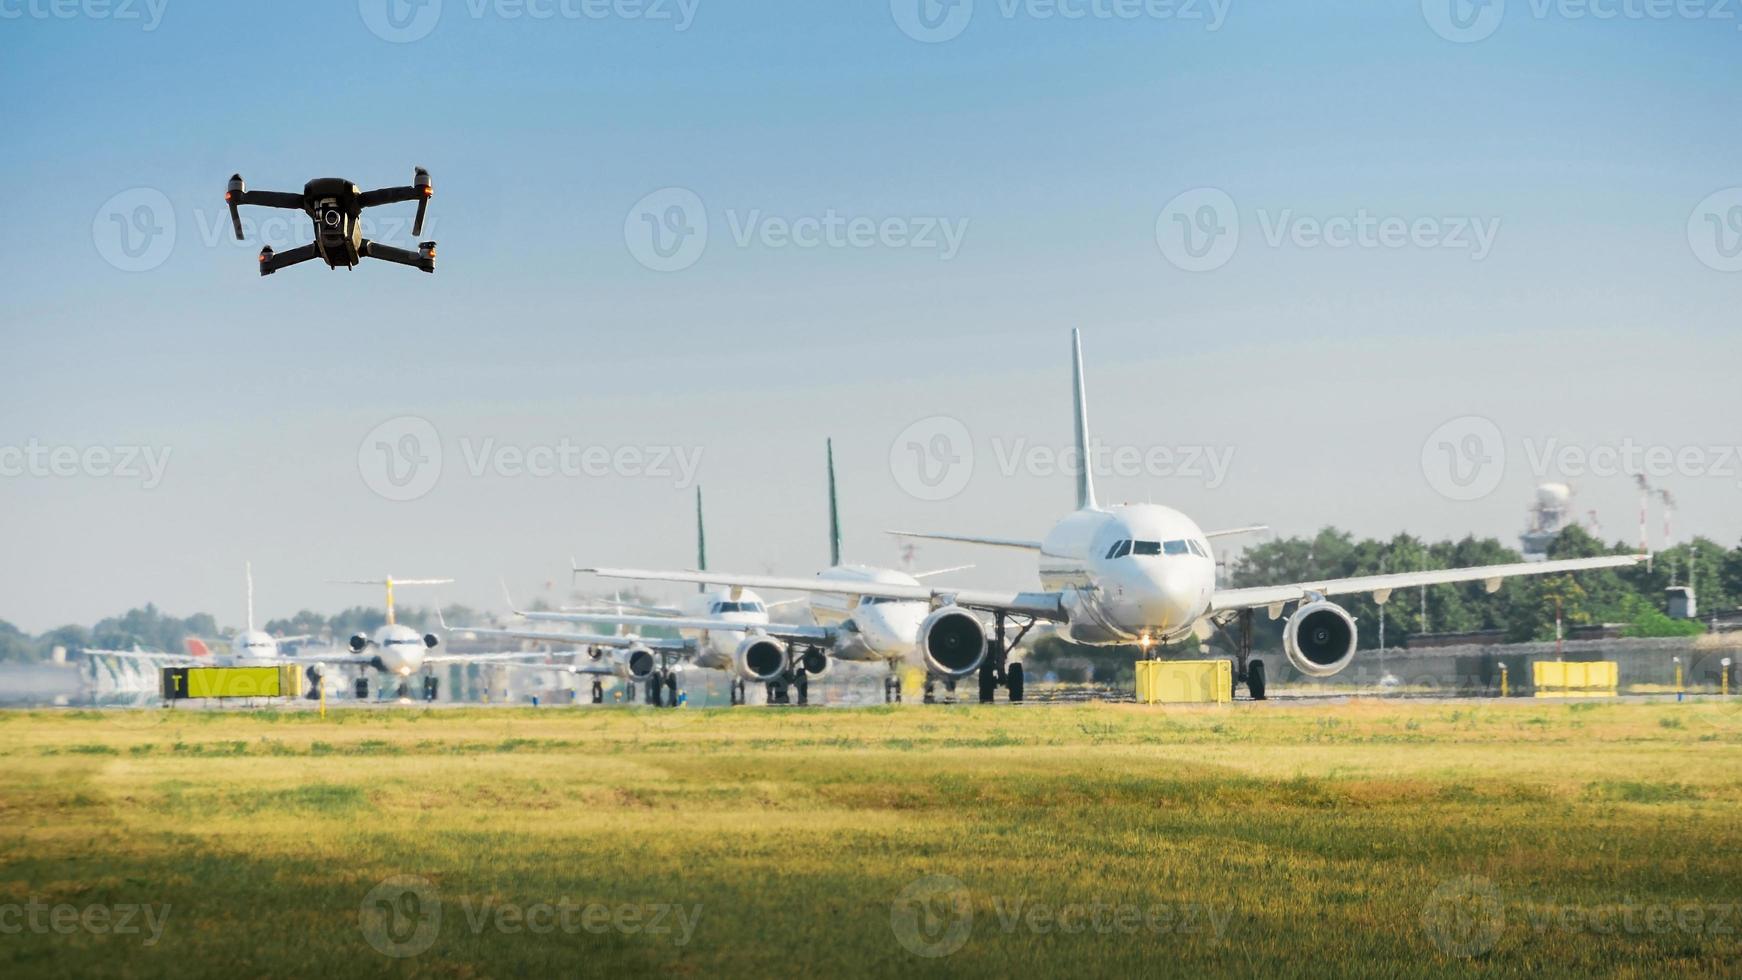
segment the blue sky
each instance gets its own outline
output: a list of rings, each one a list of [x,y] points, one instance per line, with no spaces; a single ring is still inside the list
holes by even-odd
[[[887,525],[1037,535],[1070,502],[1069,476],[998,469],[1014,442],[1068,440],[1066,333],[1084,329],[1096,430],[1115,446],[1232,448],[1228,478],[1107,474],[1104,495],[1176,502],[1209,526],[1265,519],[1290,534],[1331,522],[1364,533],[1515,535],[1534,481],[1568,476],[1530,463],[1549,447],[1700,447],[1706,457],[1654,481],[1679,498],[1678,524],[1732,542],[1742,533],[1738,480],[1715,450],[1736,442],[1739,272],[1728,271],[1738,167],[1738,20],[1715,1],[1698,17],[1599,17],[1587,7],[1511,0],[1490,36],[1463,44],[1435,33],[1435,3],[1225,4],[1068,6],[975,0],[958,36],[928,44],[902,32],[905,4],[695,3],[685,30],[679,4],[591,6],[447,0],[410,14],[416,41],[380,37],[383,4],[207,5],[126,6],[1,4],[8,140],[0,171],[12,194],[0,238],[7,372],[0,390],[0,446],[151,446],[170,454],[160,483],[84,473],[0,475],[8,543],[0,615],[34,630],[148,601],[233,618],[240,563],[253,559],[266,615],[372,599],[323,583],[334,576],[441,574],[461,579],[447,598],[490,606],[498,573],[529,591],[566,578],[567,558],[670,564],[689,560],[688,485],[657,475],[470,475],[463,460],[484,445],[690,448],[710,499],[715,564],[805,572],[823,560],[821,441],[836,437],[853,558],[894,561]],[[341,174],[367,186],[406,182],[414,164],[433,171],[437,275],[372,263],[349,273],[311,264],[259,279],[253,257],[267,233],[298,245],[303,227],[251,225],[248,242],[231,241],[221,190],[233,170],[254,188],[296,190],[310,177]],[[385,500],[360,473],[366,437],[387,419],[426,419],[444,450],[441,480],[414,501]],[[1509,449],[1498,486],[1475,500],[1448,498],[1424,472],[1423,447],[1448,420],[1492,420]],[[923,500],[904,486],[896,443],[933,416],[961,421],[975,450],[973,475],[949,500]],[[693,194],[709,227],[700,256],[674,272],[647,267],[632,240],[643,201],[669,187]],[[1179,196],[1209,187],[1232,202],[1240,243],[1215,269],[1182,269],[1162,244]],[[1573,480],[1610,538],[1634,537],[1636,495],[1625,476],[1582,475]],[[1328,247],[1313,230],[1368,218],[1425,226],[1435,245]],[[783,225],[831,216],[897,228],[863,246],[786,244]],[[117,236],[140,201],[163,237],[134,272]],[[967,553],[986,582],[1025,584],[1033,569]],[[940,546],[922,564],[963,559]]]

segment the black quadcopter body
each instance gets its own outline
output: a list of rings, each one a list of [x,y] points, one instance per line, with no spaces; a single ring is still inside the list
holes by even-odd
[[[248,191],[239,173],[232,176],[225,195],[237,240],[244,239],[238,205],[254,205],[303,211],[314,224],[315,241],[277,254],[268,245],[259,254],[260,275],[269,275],[279,269],[319,257],[331,268],[353,268],[365,257],[416,267],[433,274],[436,242],[424,240],[414,252],[362,238],[361,211],[379,205],[416,200],[418,206],[411,234],[421,235],[429,198],[434,194],[428,171],[414,167],[414,184],[364,191],[345,178],[320,178],[307,182],[302,194],[268,191]]]

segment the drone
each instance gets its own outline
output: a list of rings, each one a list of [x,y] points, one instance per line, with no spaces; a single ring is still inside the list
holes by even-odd
[[[319,257],[332,269],[356,267],[362,258],[373,258],[418,268],[433,274],[436,242],[422,241],[415,252],[362,238],[360,219],[362,209],[399,202],[417,201],[417,211],[411,234],[421,235],[428,202],[434,191],[427,169],[416,167],[412,184],[365,191],[346,178],[317,178],[306,183],[302,192],[248,191],[240,173],[231,176],[225,195],[237,240],[244,238],[238,206],[253,205],[303,211],[314,222],[315,241],[277,254],[269,245],[259,253],[259,269],[262,276]]]

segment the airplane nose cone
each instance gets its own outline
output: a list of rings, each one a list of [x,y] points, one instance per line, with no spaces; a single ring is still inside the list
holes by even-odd
[[[1199,576],[1193,574],[1190,568],[1170,562],[1150,571],[1131,593],[1140,625],[1149,629],[1169,632],[1178,630],[1189,624],[1198,604],[1200,587]]]

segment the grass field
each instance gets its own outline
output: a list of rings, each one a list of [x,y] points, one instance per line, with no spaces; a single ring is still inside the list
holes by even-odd
[[[1393,702],[1165,708],[1110,705],[803,710],[498,709],[301,712],[0,712],[0,972],[7,976],[174,975],[498,975],[670,973],[704,976],[959,974],[1507,975],[1738,975],[1742,968],[1742,709],[1712,699],[1677,703]]]

